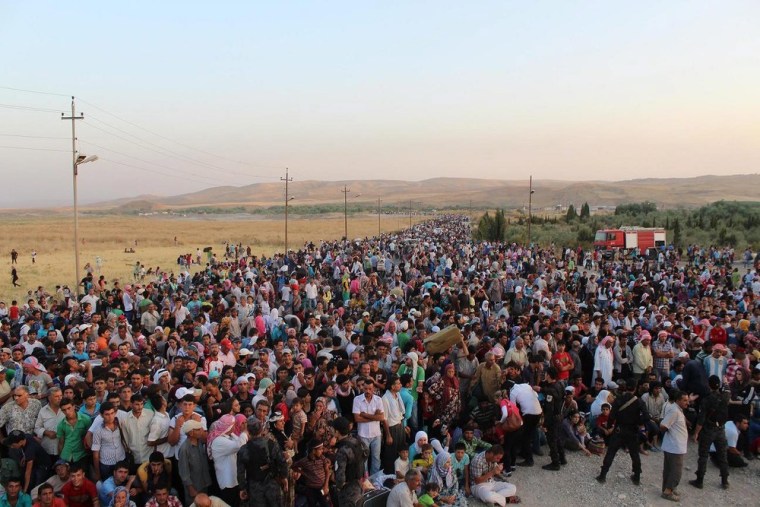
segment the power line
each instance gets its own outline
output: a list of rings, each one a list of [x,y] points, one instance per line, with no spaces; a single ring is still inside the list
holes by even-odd
[[[170,150],[162,146],[135,135],[116,126],[110,124],[90,115],[89,119],[136,139],[141,142],[134,141],[94,125],[88,124],[91,127],[118,138],[130,143],[134,144],[144,149],[158,153],[161,155],[177,159],[183,162],[193,164],[207,168],[239,176],[264,179],[277,179],[273,176],[247,173],[231,170],[189,157],[180,153]]]
[[[15,149],[22,150],[37,151],[60,152],[68,152],[70,150],[41,148],[25,147],[12,146],[0,145],[0,148],[7,149]]]
[[[0,136],[5,137],[29,138],[36,139],[62,140],[68,140],[68,138],[64,137],[41,136],[26,135],[14,134],[0,133]]]
[[[25,106],[10,104],[0,104],[0,108],[12,109],[17,110],[24,110],[40,112],[53,112],[57,113],[60,110],[55,109],[35,107],[29,106]]]
[[[167,173],[153,169],[149,169],[141,167],[126,163],[100,157],[100,160],[123,166],[128,167],[145,172],[152,173],[161,174],[169,177],[176,178],[178,174],[173,174]],[[185,178],[207,185],[209,183],[206,181],[202,181],[196,178],[185,176]]]
[[[19,88],[10,87],[4,86],[0,86],[0,90],[1,89],[16,91],[28,93],[45,95],[54,96],[67,97],[71,96],[69,94],[65,94],[46,92],[32,90]]]
[[[129,158],[137,161],[143,163],[173,171],[177,174],[170,175],[173,177],[190,175],[207,180],[205,183],[211,182],[219,186],[219,181],[204,175],[190,172],[183,169],[179,169],[153,162],[122,152],[108,148],[92,142],[80,140],[80,144],[86,144],[94,147],[103,150]]]
[[[96,105],[80,99],[80,102],[84,103],[116,119],[153,135],[164,140],[168,141],[188,149],[211,156],[216,158],[225,160],[249,167],[257,167],[247,163],[219,155],[181,142],[162,135],[156,132],[136,124],[102,108]],[[275,166],[258,166],[258,168],[265,169],[281,169],[281,167]]]

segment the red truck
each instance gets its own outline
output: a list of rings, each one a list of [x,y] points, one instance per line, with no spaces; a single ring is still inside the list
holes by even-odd
[[[595,248],[607,251],[611,253],[615,250],[629,250],[638,249],[641,254],[645,254],[651,249],[663,248],[666,244],[666,232],[664,228],[622,227],[615,229],[608,229],[598,230],[595,235],[594,244]]]

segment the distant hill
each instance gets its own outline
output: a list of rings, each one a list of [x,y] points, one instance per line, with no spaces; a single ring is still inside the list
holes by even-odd
[[[385,206],[403,205],[411,200],[429,207],[471,206],[479,209],[489,207],[519,208],[528,205],[528,181],[463,178],[435,178],[420,181],[375,180],[318,181],[314,180],[290,182],[289,191],[295,198],[291,205],[300,206],[343,202],[342,188],[345,184],[351,191],[351,203],[372,206],[379,197]],[[533,207],[537,209],[588,202],[590,206],[614,206],[618,204],[648,200],[657,203],[659,208],[694,207],[720,200],[758,200],[757,190],[760,186],[760,174],[723,176],[703,176],[691,178],[635,179],[630,180],[573,182],[553,180],[533,180]],[[258,183],[241,187],[227,186],[209,188],[201,191],[173,196],[144,195],[89,205],[87,209],[109,209],[114,211],[178,209],[205,206],[221,207],[244,206],[268,207],[282,205],[284,200],[284,185],[280,183]]]

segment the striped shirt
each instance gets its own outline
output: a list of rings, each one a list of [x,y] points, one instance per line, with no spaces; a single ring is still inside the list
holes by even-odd
[[[100,452],[99,461],[104,465],[112,466],[120,461],[125,459],[125,452],[121,438],[121,433],[118,426],[115,426],[113,430],[103,426],[93,434],[92,452]]]

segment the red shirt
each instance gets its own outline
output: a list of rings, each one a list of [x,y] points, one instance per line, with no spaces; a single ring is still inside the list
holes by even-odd
[[[95,484],[91,481],[85,478],[81,486],[76,488],[70,480],[62,487],[61,492],[66,500],[69,507],[93,507],[93,500],[98,498]]]
[[[556,352],[552,357],[552,363],[557,370],[558,374],[557,379],[560,380],[568,380],[572,369],[573,363],[572,359],[567,352]],[[565,367],[569,366],[572,367],[564,371],[561,370],[560,366]]]
[[[710,341],[714,344],[719,344],[726,345],[727,341],[727,333],[722,326],[716,326],[711,329],[710,334]]]

